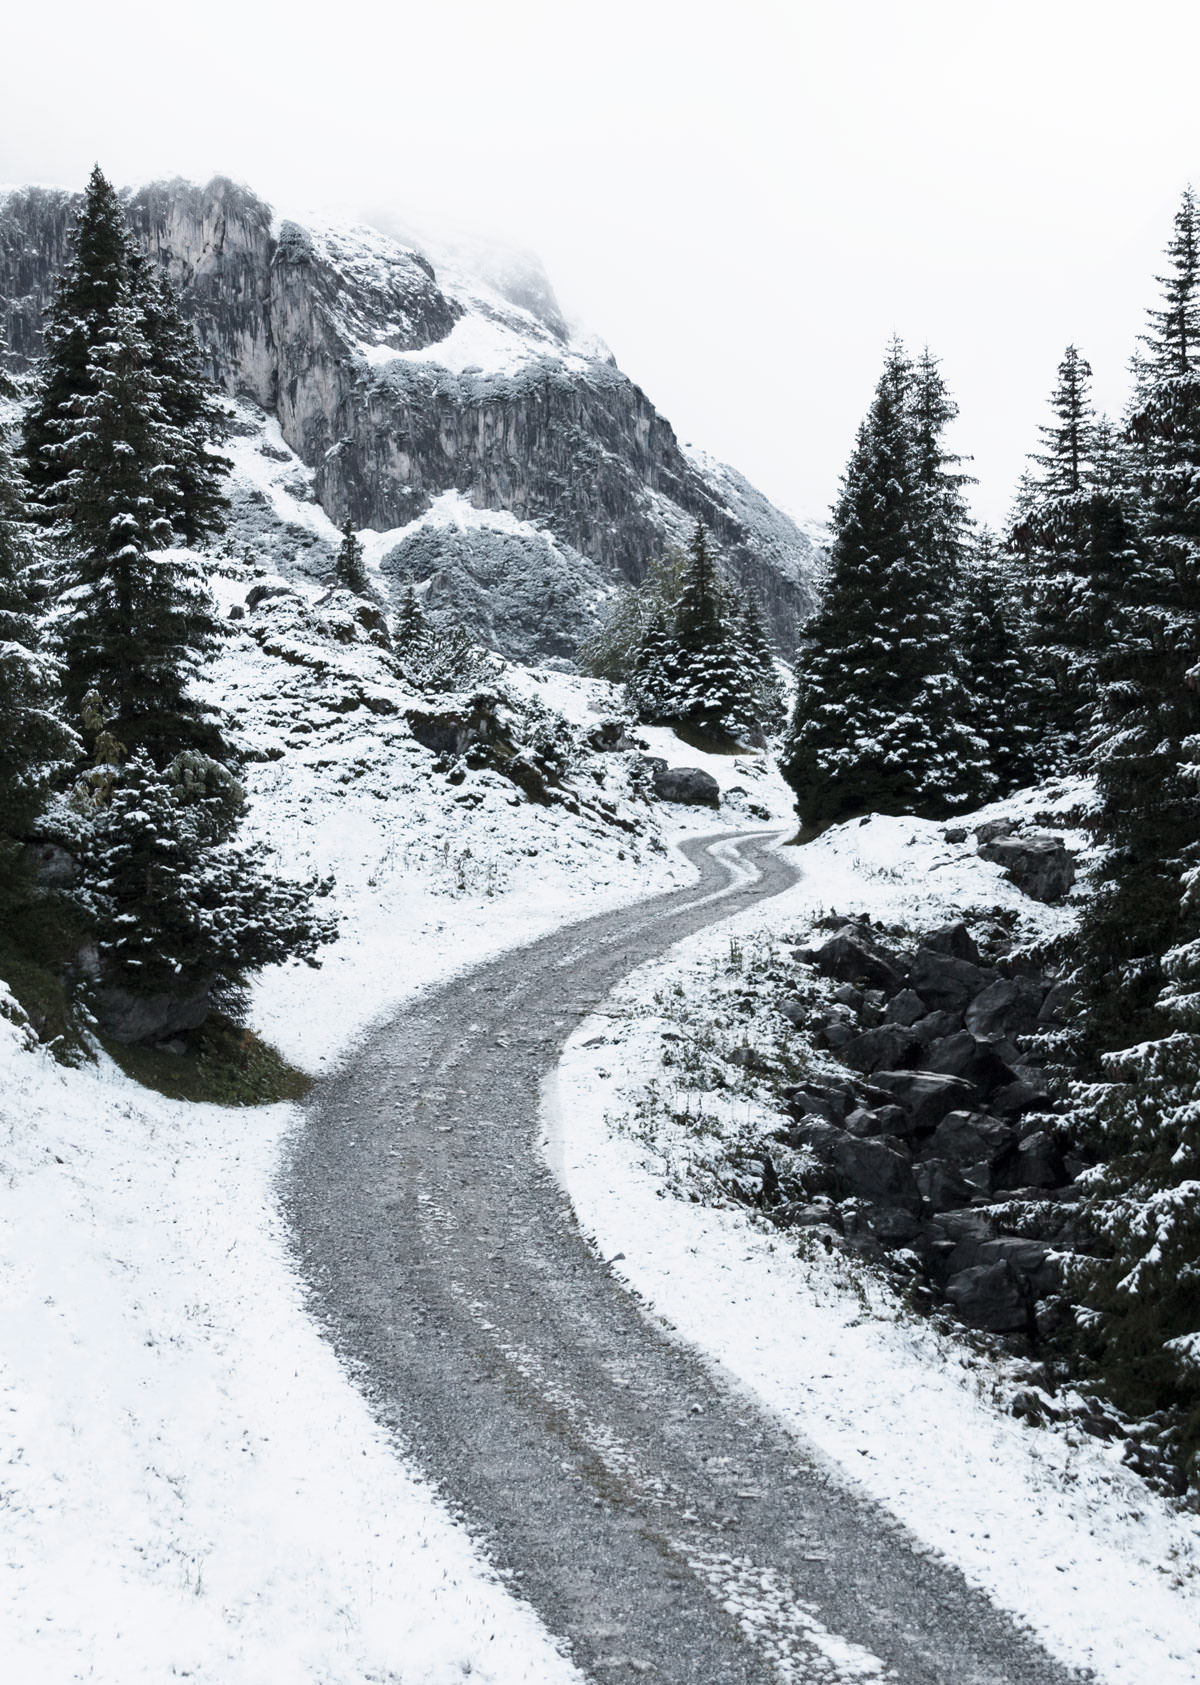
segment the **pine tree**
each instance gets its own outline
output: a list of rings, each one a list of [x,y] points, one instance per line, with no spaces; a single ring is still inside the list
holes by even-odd
[[[960,540],[953,479],[940,443],[936,367],[924,360],[914,417],[914,369],[898,340],[890,347],[868,416],[861,426],[833,516],[834,539],[823,603],[805,630],[810,643],[800,660],[796,704],[784,766],[806,831],[867,812],[944,814],[966,805],[981,783],[982,745],[965,723],[965,697],[956,669],[953,618],[947,593],[953,590],[952,547]]]
[[[1200,255],[1195,198],[1188,190],[1175,220],[1163,309],[1152,311],[1127,428],[1134,447],[1121,466],[1132,482],[1125,487],[1117,533],[1126,536],[1098,650],[1092,732],[1099,798],[1096,833],[1107,852],[1080,934],[1083,975],[1088,988],[1087,1043],[1093,1055],[1131,1045],[1161,1031],[1162,956],[1190,939],[1191,911],[1185,912],[1180,885],[1200,833],[1200,792],[1181,769],[1189,757],[1185,746],[1200,733],[1200,700],[1184,679],[1200,657]]]
[[[161,512],[168,521],[175,538],[192,547],[224,530],[228,509],[226,482],[232,464],[216,450],[227,434],[229,418],[211,381],[204,375],[195,335],[180,313],[178,297],[165,274],[138,253],[128,257],[130,302],[138,310],[167,423],[174,430],[172,476],[158,482]]]
[[[166,764],[187,742],[222,754],[219,732],[186,688],[203,655],[214,648],[222,630],[200,575],[178,555],[165,550],[172,533],[164,508],[176,494],[176,463],[189,454],[162,401],[165,382],[153,369],[150,349],[134,306],[120,304],[99,331],[87,372],[91,389],[51,426],[58,443],[46,451],[61,475],[47,491],[48,503],[60,511],[56,533],[69,554],[57,611],[56,634],[64,658],[66,695],[77,714],[87,693],[98,692],[113,733],[130,751],[144,747],[158,766]]]
[[[365,567],[363,546],[357,536],[351,520],[347,518],[341,530],[341,543],[334,562],[334,578],[337,585],[360,597],[372,597],[374,593]]]
[[[968,700],[966,720],[983,745],[986,774],[977,793],[989,797],[1001,797],[1032,782],[1035,776],[1039,688],[1031,675],[1025,621],[1020,608],[1020,588],[1011,557],[1005,554],[987,530],[980,533],[960,575],[959,639],[963,678]]]
[[[716,739],[744,737],[755,733],[758,726],[751,678],[739,640],[739,630],[703,523],[698,521],[689,547],[671,627],[671,650],[664,669],[672,695],[672,719],[702,735]]]
[[[401,655],[419,645],[428,635],[430,626],[414,587],[410,582],[405,588],[395,615],[394,644],[397,653]]]
[[[1090,396],[1091,368],[1075,346],[1068,346],[1057,372],[1057,382],[1050,401],[1055,423],[1040,428],[1044,448],[1033,456],[1034,469],[1024,477],[1017,499],[1009,544],[1025,563],[1024,599],[1028,610],[1028,646],[1038,688],[1034,714],[1039,736],[1038,771],[1045,775],[1080,769],[1086,765],[1088,724],[1094,699],[1096,654],[1104,641],[1113,595],[1120,578],[1129,541],[1123,507],[1121,448],[1108,425],[1095,417]]]
[[[734,633],[740,653],[743,670],[747,675],[752,708],[752,724],[766,734],[776,733],[784,723],[784,694],[776,663],[776,650],[769,634],[759,600],[751,589],[747,589],[733,610]]]
[[[225,768],[196,752],[186,752],[161,771],[139,750],[115,771],[108,794],[85,833],[80,900],[92,921],[105,985],[144,995],[186,996],[239,986],[249,974],[290,957],[308,957],[334,934],[332,921],[315,916],[311,900],[317,885],[282,880],[270,871],[263,848],[240,846],[231,838],[245,804],[240,788]]]
[[[7,428],[0,426],[0,890],[6,898],[18,888],[20,847],[44,801],[53,777],[71,762],[78,745],[60,717],[57,666],[42,647],[31,581],[35,562],[34,544],[25,521],[26,494],[10,452]],[[0,372],[0,398],[11,396]],[[4,346],[0,340],[0,369]]]
[[[59,478],[52,454],[59,441],[59,423],[95,392],[92,350],[120,304],[124,302],[128,279],[129,246],[124,212],[116,193],[97,166],[92,171],[77,224],[73,259],[58,281],[44,329],[45,355],[39,392],[25,419],[24,468],[37,510],[49,489]],[[47,511],[45,519],[53,520],[53,511]]]

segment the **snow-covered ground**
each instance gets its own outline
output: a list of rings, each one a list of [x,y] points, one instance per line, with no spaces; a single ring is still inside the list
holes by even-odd
[[[1036,908],[966,844],[948,845],[939,824],[878,818],[838,829],[798,853],[804,876],[792,892],[697,936],[634,975],[572,1037],[546,1096],[547,1151],[595,1245],[657,1314],[896,1514],[924,1544],[947,1557],[1034,1630],[1051,1651],[1112,1685],[1192,1685],[1200,1675],[1200,1518],[1175,1511],[1118,1461],[1119,1452],[1066,1427],[1027,1428],[1005,1409],[1016,1383],[997,1366],[908,1313],[892,1290],[843,1258],[757,1222],[744,1207],[720,1209],[685,1198],[686,1160],[697,1140],[670,1122],[680,1072],[664,1063],[662,1030],[680,1030],[664,1006],[675,988],[685,991],[687,1025],[699,1029],[716,968],[730,961],[731,941],[748,950],[758,934],[804,933],[815,916],[836,910],[928,929],[963,909],[1013,908],[1048,930],[1073,917],[1071,909]],[[1000,804],[995,813],[1067,812],[1081,799],[1077,788]],[[752,1098],[714,1101],[746,1114],[726,1121],[764,1137],[780,1122]]]
[[[287,1105],[240,1110],[172,1102],[139,1087],[108,1062],[65,1070],[0,1011],[0,1511],[0,1676],[18,1685],[152,1685],[179,1676],[207,1685],[443,1685],[467,1677],[510,1685],[576,1678],[529,1609],[510,1597],[430,1489],[397,1458],[306,1316],[277,1210],[273,1180],[297,1112]],[[286,870],[332,874],[341,933],[320,968],[281,966],[259,981],[253,1023],[306,1070],[328,1068],[373,1018],[464,966],[586,914],[687,882],[692,870],[668,844],[677,836],[739,825],[739,815],[651,808],[630,793],[617,756],[594,756],[581,775],[636,831],[608,824],[594,810],[532,804],[486,769],[451,785],[404,725],[405,695],[368,640],[341,642],[323,625],[320,588],[291,580],[292,595],[246,618],[206,678],[249,752],[250,831],[270,842]],[[581,735],[614,707],[610,686],[513,669],[504,678],[513,711],[538,707]],[[783,788],[759,758],[700,757],[655,732],[654,749],[754,790],[757,803],[786,812]],[[232,559],[215,584],[225,606],[240,603],[253,576]],[[279,489],[276,515],[291,515],[293,494]]]

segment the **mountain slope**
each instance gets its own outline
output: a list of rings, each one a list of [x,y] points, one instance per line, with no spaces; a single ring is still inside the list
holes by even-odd
[[[797,619],[809,610],[820,553],[812,539],[736,474],[682,449],[668,423],[595,339],[571,337],[540,269],[515,258],[481,278],[450,257],[438,272],[424,252],[375,230],[275,224],[268,204],[226,179],[201,187],[181,181],[151,184],[127,198],[131,225],[178,285],[215,381],[277,417],[284,439],[314,472],[315,496],[332,520],[399,535],[450,491],[477,511],[503,513],[521,522],[525,574],[558,581],[510,656],[563,655],[588,628],[598,595],[623,580],[637,582],[649,560],[703,517],[735,572],[761,593],[784,651],[794,649]],[[0,198],[0,311],[16,368],[27,367],[40,351],[40,313],[68,250],[77,194],[24,187]],[[449,539],[440,596],[484,636],[512,562],[511,546],[498,541],[484,571],[497,576],[485,586],[461,541]],[[399,582],[432,574],[428,538],[384,572]]]

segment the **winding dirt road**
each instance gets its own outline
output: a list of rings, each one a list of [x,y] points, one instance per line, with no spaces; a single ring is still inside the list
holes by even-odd
[[[569,1033],[628,972],[695,930],[786,889],[796,878],[772,837],[687,844],[699,885],[582,922],[488,963],[416,1001],[315,1090],[285,1178],[285,1205],[315,1314],[376,1412],[592,1680],[650,1679],[669,1685],[781,1685],[882,1677],[913,1685],[1064,1685],[1079,1680],[823,1460],[654,1322],[590,1250],[539,1151],[539,1084]]]

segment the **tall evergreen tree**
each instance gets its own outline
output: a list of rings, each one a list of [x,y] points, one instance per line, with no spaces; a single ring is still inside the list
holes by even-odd
[[[716,738],[752,735],[758,728],[752,682],[739,641],[739,630],[704,524],[698,520],[687,554],[671,629],[672,647],[669,662],[673,693],[672,719],[700,733]]]
[[[52,453],[59,440],[59,422],[95,391],[92,363],[93,348],[125,296],[128,280],[128,239],[124,212],[116,193],[97,165],[90,178],[76,227],[74,252],[70,263],[59,278],[44,326],[45,354],[39,391],[25,418],[24,471],[38,505],[58,478]]]
[[[801,657],[796,704],[784,767],[805,829],[814,830],[864,812],[944,814],[966,805],[979,788],[984,747],[965,721],[966,700],[957,671],[951,601],[961,526],[952,459],[942,454],[941,429],[951,414],[931,359],[923,360],[920,381],[900,341],[890,346],[872,404],[858,436],[833,516],[834,540],[822,606],[806,628],[809,646]]]
[[[1183,902],[1180,885],[1200,834],[1200,791],[1183,770],[1189,744],[1200,732],[1200,699],[1184,678],[1200,657],[1200,248],[1196,201],[1189,189],[1176,216],[1162,309],[1150,311],[1151,328],[1136,367],[1136,389],[1126,428],[1134,447],[1123,468],[1132,478],[1124,492],[1131,537],[1121,554],[1121,576],[1114,581],[1097,665],[1093,733],[1100,805],[1095,829],[1107,852],[1080,934],[1084,975],[1088,985],[1087,1039],[1094,1055],[1151,1037],[1164,1026],[1156,1003],[1163,983],[1162,956],[1189,939],[1197,909]]]
[[[61,719],[57,667],[42,646],[31,581],[35,560],[33,543],[25,518],[25,491],[11,453],[7,428],[0,424],[0,893],[13,893],[19,875],[20,848],[46,796],[53,776],[72,761],[78,744]],[[0,399],[11,395],[0,372]]]
[[[149,350],[150,365],[159,382],[159,394],[167,423],[174,430],[172,476],[157,482],[160,510],[170,525],[174,538],[194,547],[224,530],[228,509],[226,483],[231,464],[217,448],[227,435],[229,417],[211,381],[204,374],[194,333],[181,314],[179,300],[165,273],[140,254],[132,253],[129,258],[129,298],[139,317]]]
[[[1002,551],[989,531],[981,530],[959,576],[959,637],[964,687],[968,695],[966,719],[984,746],[984,773],[978,794],[1000,797],[1034,781],[1036,761],[1038,688],[1030,670],[1025,617],[1021,612],[1019,584],[1011,556]]]
[[[1090,395],[1091,368],[1075,346],[1067,346],[1050,401],[1054,423],[1040,427],[1044,447],[1032,457],[1033,468],[1024,478],[1016,501],[1009,544],[1025,563],[1024,599],[1028,612],[1028,648],[1039,691],[1033,705],[1039,740],[1038,771],[1046,775],[1079,768],[1086,763],[1088,724],[1094,699],[1096,653],[1104,642],[1113,594],[1124,568],[1128,541],[1121,443],[1094,413]]]
[[[55,630],[64,657],[66,694],[77,715],[87,693],[97,692],[113,733],[129,750],[144,748],[161,767],[188,742],[221,753],[220,733],[186,688],[202,656],[215,646],[222,629],[201,578],[178,554],[164,550],[172,535],[164,508],[175,494],[177,461],[188,454],[163,402],[164,379],[153,370],[150,348],[134,306],[119,303],[99,331],[87,371],[91,391],[82,394],[51,427],[58,443],[47,451],[60,476],[47,490],[48,504],[60,511],[57,534],[67,553]]]

